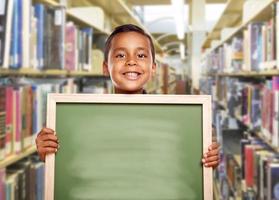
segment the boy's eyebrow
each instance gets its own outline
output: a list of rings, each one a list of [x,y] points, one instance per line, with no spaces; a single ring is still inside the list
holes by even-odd
[[[124,51],[128,49],[124,47],[119,47],[112,50],[115,51],[122,51],[120,50]],[[147,50],[147,48],[141,47],[137,47],[136,50]]]

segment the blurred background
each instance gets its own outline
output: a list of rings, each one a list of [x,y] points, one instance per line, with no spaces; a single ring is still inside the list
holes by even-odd
[[[279,132],[278,112],[279,108],[279,72],[278,68],[279,46],[278,32],[279,22],[278,0],[105,0],[0,0],[0,199],[43,199],[44,164],[38,158],[36,154],[35,139],[37,134],[46,123],[46,98],[48,93],[89,93],[106,94],[113,93],[114,89],[109,77],[103,74],[102,64],[104,57],[104,45],[108,36],[116,26],[129,23],[140,26],[152,37],[156,51],[157,74],[148,82],[145,88],[148,94],[193,94],[198,95],[207,94],[212,95],[212,115],[218,141],[221,145],[221,163],[214,171],[214,199],[279,199],[279,166],[278,162]]]

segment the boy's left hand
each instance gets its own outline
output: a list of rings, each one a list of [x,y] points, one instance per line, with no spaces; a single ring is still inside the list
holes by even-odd
[[[220,161],[219,156],[219,149],[220,145],[216,142],[213,142],[209,147],[207,152],[203,155],[202,163],[203,163],[205,167],[210,167],[214,168],[218,166]]]

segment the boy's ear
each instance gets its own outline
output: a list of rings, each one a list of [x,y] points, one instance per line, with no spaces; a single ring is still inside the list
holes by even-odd
[[[156,73],[157,68],[157,64],[155,63],[153,63],[152,66],[152,75],[155,75]]]
[[[109,71],[108,67],[107,62],[103,61],[103,73],[105,76],[109,76]]]

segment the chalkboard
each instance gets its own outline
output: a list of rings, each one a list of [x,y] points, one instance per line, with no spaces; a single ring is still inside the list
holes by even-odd
[[[202,154],[206,151],[211,142],[211,113],[210,96],[138,95],[88,95],[84,94],[72,95],[51,94],[48,98],[48,108],[47,121],[48,127],[55,129],[59,139],[61,147],[54,160],[54,155],[47,155],[46,163],[45,199],[90,200],[104,199],[117,200],[191,200],[212,199],[212,170],[205,168],[201,165]]]

